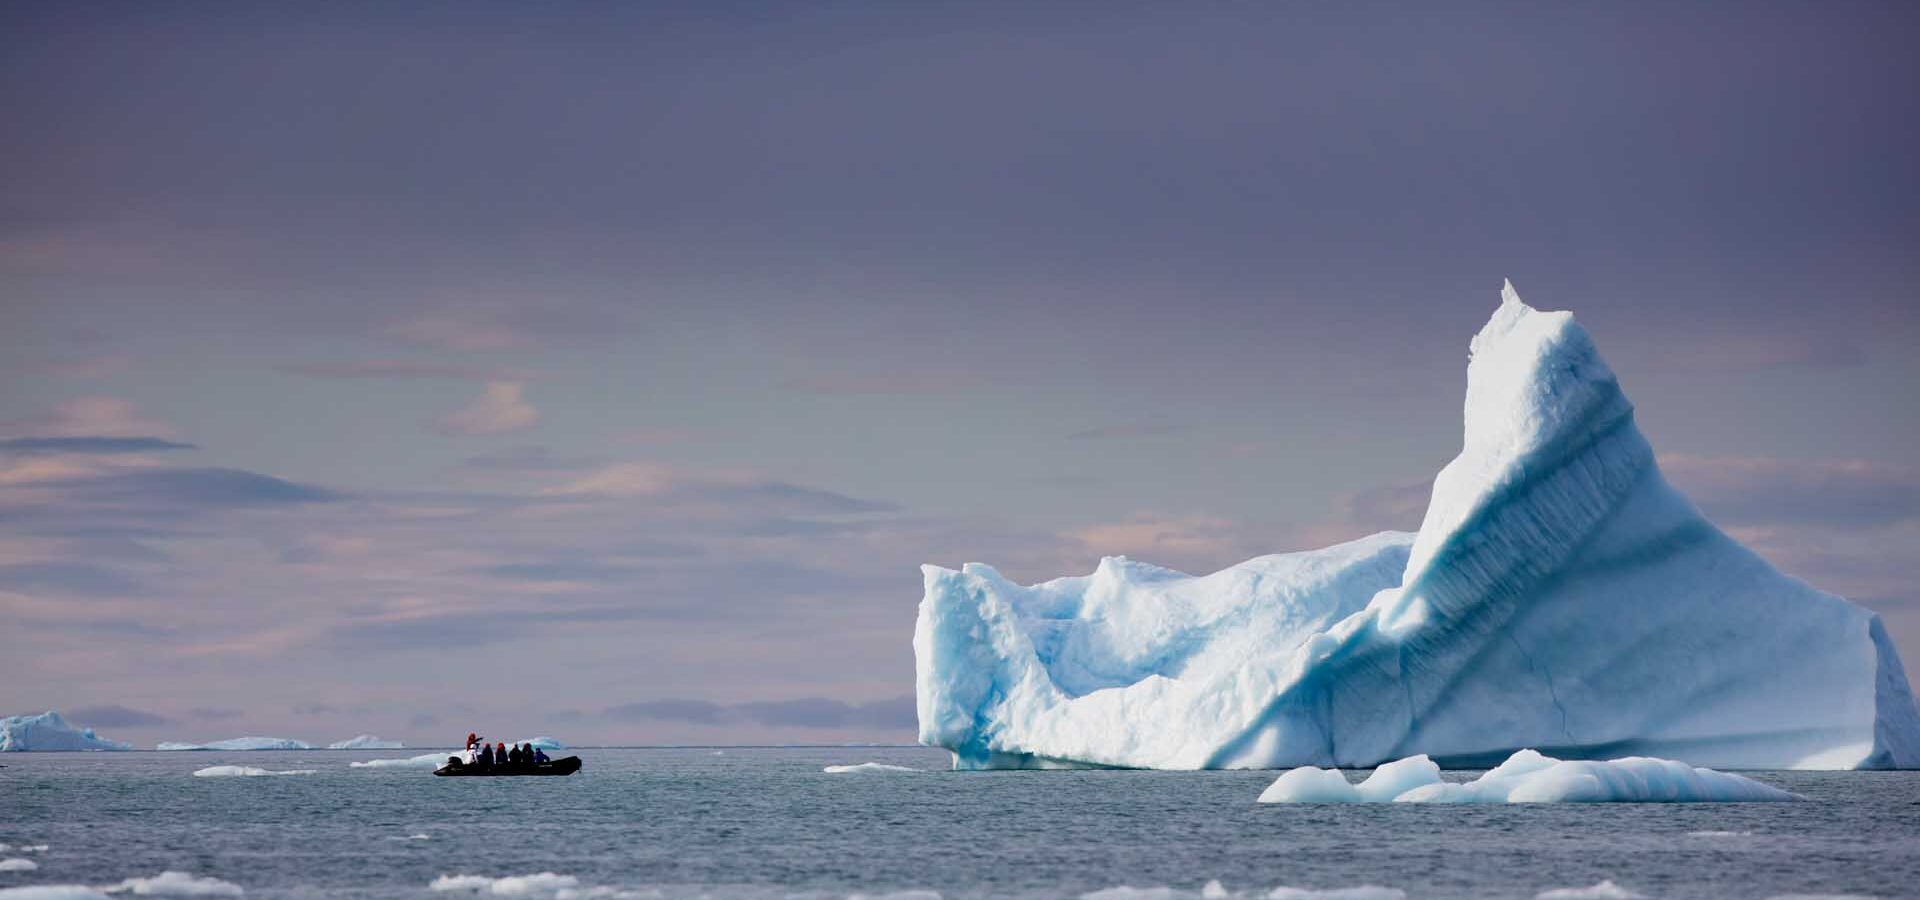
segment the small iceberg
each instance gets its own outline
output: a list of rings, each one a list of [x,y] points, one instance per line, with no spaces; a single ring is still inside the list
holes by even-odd
[[[433,752],[406,758],[383,758],[349,762],[351,768],[435,768],[444,762],[452,754],[440,752]]]
[[[912,774],[922,771],[914,768],[872,762],[853,765],[831,765],[824,767],[823,772],[830,774],[859,774],[904,773]]]
[[[386,740],[370,734],[362,734],[353,738],[332,743],[328,745],[327,750],[387,750],[404,749],[404,744],[399,741]]]
[[[199,769],[191,773],[197,777],[249,777],[305,775],[315,774],[318,770],[306,769],[273,771],[262,768],[236,765],[217,765]]]
[[[567,745],[550,736],[535,736],[537,737],[524,738],[510,743],[511,746],[529,744],[537,749],[548,750],[563,750],[570,749]]]
[[[1742,776],[1663,759],[1634,757],[1603,761],[1562,761],[1525,748],[1473,781],[1462,784],[1443,782],[1438,765],[1423,754],[1380,766],[1361,784],[1350,784],[1341,772],[1308,766],[1286,771],[1259,796],[1260,803],[1434,802],[1439,803],[1601,802],[1765,802],[1800,800],[1799,796]]]
[[[123,751],[132,749],[130,744],[101,738],[90,728],[79,728],[72,725],[57,712],[48,711],[37,715],[23,715],[0,718],[0,752],[105,751]]]
[[[238,751],[287,750],[313,750],[313,746],[305,742],[285,738],[249,736],[235,738],[202,744],[179,742],[163,742],[156,745],[156,751]]]
[[[17,872],[32,871],[38,869],[38,864],[32,860],[17,857],[13,858],[0,859],[0,872]]]

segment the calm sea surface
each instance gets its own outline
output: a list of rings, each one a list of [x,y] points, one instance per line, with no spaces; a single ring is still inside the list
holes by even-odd
[[[557,900],[592,897],[828,898],[928,890],[949,898],[1072,898],[1112,887],[1172,888],[1133,899],[1196,897],[1215,879],[1235,898],[1266,897],[1278,887],[1327,891],[1375,884],[1412,898],[1535,897],[1539,892],[1611,882],[1649,898],[1761,898],[1798,893],[1920,898],[1920,773],[1756,773],[1758,778],[1809,797],[1805,803],[1658,805],[1257,805],[1272,772],[1163,773],[1125,771],[949,772],[944,752],[921,749],[584,749],[585,771],[568,778],[444,779],[418,768],[352,768],[348,762],[424,752],[13,754],[0,759],[0,840],[38,868],[0,872],[0,889],[53,884],[110,885],[172,869],[234,883],[250,898],[524,896]],[[309,775],[209,778],[190,773],[217,764],[318,771]],[[441,875],[518,876],[549,872],[566,878],[495,882],[471,880],[455,891],[431,889]],[[920,769],[917,773],[826,774],[823,766],[871,761]]]

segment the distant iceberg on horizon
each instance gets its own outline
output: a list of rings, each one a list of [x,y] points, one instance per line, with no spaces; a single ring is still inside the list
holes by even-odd
[[[202,744],[179,742],[163,742],[156,745],[155,751],[255,751],[310,750],[315,749],[311,744],[293,739],[273,737],[245,736]]]
[[[404,749],[404,744],[399,741],[386,740],[370,734],[362,734],[352,738],[328,744],[328,750],[379,750]]]
[[[1370,766],[1423,754],[1447,765],[1488,766],[1530,747],[1566,760],[1648,755],[1719,768],[1920,768],[1920,717],[1900,660],[1877,615],[1780,572],[1714,526],[1663,478],[1616,377],[1571,313],[1534,311],[1507,284],[1499,307],[1470,345],[1463,450],[1439,474],[1419,533],[1384,533],[1322,550],[1264,556],[1199,578],[1114,556],[1090,574],[1021,587],[981,563],[953,570],[927,565],[914,642],[919,741],[951,750],[958,768],[1094,765],[1172,769]]]
[[[0,718],[0,752],[41,752],[98,750],[105,751],[125,751],[133,748],[129,743],[111,740],[98,736],[92,728],[82,728],[72,725],[57,712],[50,710],[41,714],[12,716]]]

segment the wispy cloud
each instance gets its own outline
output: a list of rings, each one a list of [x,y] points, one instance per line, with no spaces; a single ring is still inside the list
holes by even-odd
[[[84,396],[61,402],[50,412],[40,416],[0,423],[0,429],[34,437],[114,437],[119,438],[152,437],[170,440],[178,435],[170,424],[141,415],[130,401],[110,396]]]
[[[1118,423],[1094,427],[1066,434],[1067,440],[1084,441],[1109,440],[1165,436],[1179,433],[1180,429],[1170,423],[1162,422],[1133,422],[1129,423]]]
[[[427,363],[391,359],[338,363],[317,363],[283,366],[280,370],[293,374],[326,379],[441,379],[520,382],[530,380],[533,374],[519,369]]]
[[[708,725],[747,723],[776,728],[810,728],[815,729],[878,728],[912,729],[917,721],[914,698],[909,695],[862,703],[852,703],[820,697],[724,704],[692,699],[664,699],[621,704],[604,710],[604,716],[616,720],[634,722],[656,721]]]
[[[122,454],[197,449],[196,445],[150,437],[75,436],[71,437],[31,437],[0,440],[0,453],[41,454]]]
[[[491,435],[525,430],[537,424],[541,414],[524,396],[525,383],[514,381],[494,381],[487,384],[482,394],[465,407],[441,418],[436,427],[444,433],[462,435]]]

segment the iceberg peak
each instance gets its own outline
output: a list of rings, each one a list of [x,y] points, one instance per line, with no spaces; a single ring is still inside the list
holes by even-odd
[[[954,571],[928,565],[914,641],[921,741],[953,750],[959,767],[1081,763],[1157,768],[1363,766],[1424,754],[1441,763],[1486,764],[1533,746],[1567,759],[1643,754],[1735,768],[1920,767],[1920,719],[1900,661],[1877,615],[1784,575],[1715,527],[1664,480],[1618,379],[1571,313],[1535,311],[1506,281],[1500,306],[1471,341],[1461,452],[1439,472],[1418,535],[1384,534],[1318,551],[1262,557],[1198,578],[1111,556],[1090,575],[1019,587],[980,563]]]

